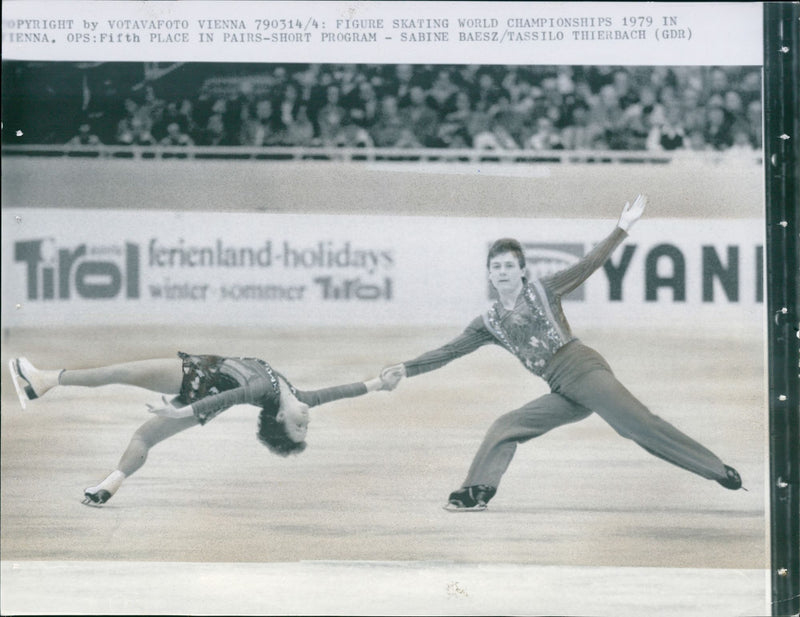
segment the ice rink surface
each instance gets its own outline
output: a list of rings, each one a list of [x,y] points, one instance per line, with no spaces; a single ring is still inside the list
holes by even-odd
[[[656,413],[679,427],[739,469],[750,492],[733,492],[660,461],[617,435],[595,415],[520,446],[496,497],[485,513],[451,514],[440,509],[450,491],[457,488],[486,428],[496,416],[546,392],[542,381],[528,377],[515,359],[498,348],[486,348],[433,373],[404,381],[394,393],[381,392],[313,409],[307,452],[285,460],[273,455],[255,440],[256,408],[237,406],[203,427],[191,429],[155,447],[147,463],[103,509],[81,506],[82,491],[110,471],[156,395],[124,386],[58,389],[20,410],[5,367],[9,358],[22,353],[43,367],[86,366],[174,354],[176,350],[265,357],[303,389],[372,377],[383,364],[407,359],[458,334],[459,328],[250,330],[153,327],[86,330],[24,330],[4,334],[2,390],[2,506],[3,615],[25,612],[310,613],[638,614],[671,615],[764,615],[768,556],[765,527],[763,373],[760,332],[730,336],[680,330],[586,331],[582,339],[605,354],[620,379]]]

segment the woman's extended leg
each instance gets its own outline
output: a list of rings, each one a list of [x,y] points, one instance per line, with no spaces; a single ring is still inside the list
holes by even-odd
[[[178,358],[165,358],[136,361],[111,365],[95,368],[66,370],[61,373],[60,380],[60,385],[95,387],[113,384],[121,384],[135,386],[167,394],[179,394],[182,378],[182,361]]]
[[[11,361],[19,375],[26,383],[25,391],[29,399],[38,398],[57,385],[95,387],[113,384],[121,384],[135,386],[166,394],[179,394],[182,378],[182,362],[178,357],[172,358],[142,360],[85,369],[40,370],[23,357]]]
[[[101,505],[113,496],[119,488],[124,480],[143,466],[146,460],[150,449],[158,443],[186,429],[198,425],[197,419],[193,416],[179,419],[159,417],[152,418],[143,424],[133,435],[115,470],[99,484],[85,489],[83,503],[87,505]]]

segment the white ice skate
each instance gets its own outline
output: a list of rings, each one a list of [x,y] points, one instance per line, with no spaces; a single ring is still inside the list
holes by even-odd
[[[22,409],[26,409],[27,401],[37,399],[38,395],[25,375],[26,369],[33,368],[29,361],[24,358],[14,358],[9,361],[9,370],[11,374],[12,381]]]

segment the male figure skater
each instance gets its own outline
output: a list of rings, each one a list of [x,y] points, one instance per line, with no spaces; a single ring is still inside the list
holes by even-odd
[[[462,334],[446,345],[399,365],[387,367],[387,371],[399,370],[406,376],[415,376],[438,368],[487,344],[499,344],[515,355],[530,372],[545,379],[551,388],[550,393],[498,418],[489,429],[474,458],[461,488],[451,493],[445,509],[456,511],[483,510],[493,496],[516,450],[517,444],[541,435],[556,427],[580,420],[595,412],[622,436],[633,440],[650,453],[732,490],[742,488],[741,478],[736,470],[724,464],[715,454],[651,412],[620,383],[599,353],[583,344],[573,334],[562,309],[561,298],[580,285],[603,264],[643,213],[648,199],[640,194],[632,204],[626,203],[615,229],[580,261],[564,270],[540,279],[528,279],[523,249],[518,241],[506,238],[496,241],[489,251],[487,259],[488,278],[500,297],[488,311],[471,322]]]

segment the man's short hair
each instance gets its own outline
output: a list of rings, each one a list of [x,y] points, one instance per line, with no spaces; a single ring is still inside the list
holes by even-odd
[[[502,238],[495,241],[490,248],[487,257],[487,270],[492,259],[498,255],[509,252],[515,255],[519,263],[520,268],[524,269],[526,265],[524,251],[520,242],[512,238]]]

